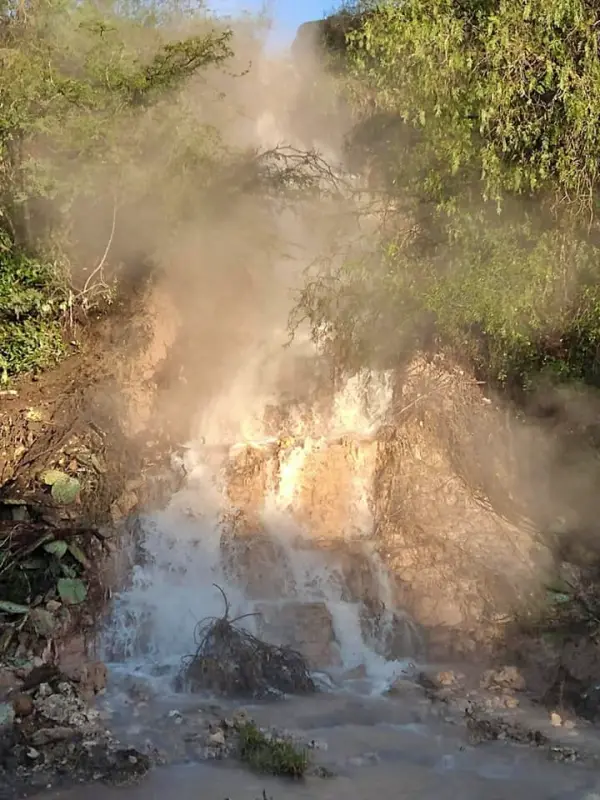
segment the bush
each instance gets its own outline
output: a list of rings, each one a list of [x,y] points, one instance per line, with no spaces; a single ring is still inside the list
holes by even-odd
[[[60,331],[72,310],[90,308],[110,299],[119,256],[115,251],[115,232],[125,215],[149,202],[166,229],[179,223],[182,209],[190,206],[190,192],[197,192],[223,151],[213,129],[201,124],[183,95],[190,80],[201,70],[222,64],[230,55],[230,31],[210,21],[202,8],[193,11],[175,2],[166,9],[150,3],[141,7],[134,2],[98,4],[71,0],[35,0],[25,6],[8,1],[0,12],[0,369],[6,377],[47,365],[65,352]],[[82,219],[93,217],[100,244],[82,242],[78,231]]]
[[[295,778],[301,778],[305,773],[309,765],[309,761],[306,751],[297,749],[291,741],[267,736],[251,721],[241,726],[239,730],[239,756],[242,761],[248,764],[250,768],[258,772],[279,776]]]
[[[483,378],[504,385],[531,386],[543,371],[558,380],[581,380],[600,386],[600,279],[597,156],[600,132],[595,121],[600,107],[600,52],[597,46],[598,11],[583,0],[532,0],[523,5],[501,0],[409,0],[362,5],[347,36],[345,93],[358,119],[347,146],[352,163],[368,163],[371,185],[387,206],[385,225],[370,249],[346,259],[342,265],[321,264],[306,285],[296,313],[310,321],[315,338],[350,365],[393,366],[411,347],[442,346],[451,348],[476,367]]]

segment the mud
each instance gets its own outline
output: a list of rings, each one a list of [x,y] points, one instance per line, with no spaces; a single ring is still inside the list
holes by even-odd
[[[285,781],[243,770],[232,759],[217,763],[182,763],[156,768],[139,787],[124,790],[130,799],[158,797],[168,789],[184,799],[201,796],[211,799],[242,798],[257,800],[262,797],[315,798],[363,798],[373,796],[422,800],[458,797],[473,800],[485,797],[501,800],[512,798],[558,800],[591,798],[600,785],[600,776],[593,760],[562,764],[553,757],[551,748],[535,742],[517,744],[503,740],[473,745],[458,717],[445,718],[427,698],[377,699],[342,693],[245,708],[264,727],[287,720],[287,732],[307,744],[313,768],[303,781]],[[199,719],[220,713],[231,714],[233,709],[206,705],[180,709],[175,715],[165,705],[152,724],[153,728],[161,718],[162,730],[154,734],[167,746],[176,739],[191,741]],[[86,787],[42,795],[45,799],[108,800],[118,794],[107,787]],[[573,734],[570,739],[593,751],[599,744],[582,731]],[[150,728],[141,708],[135,723],[130,720],[129,727],[149,734]],[[568,746],[555,743],[554,748],[566,752]],[[160,704],[154,706],[155,716]]]

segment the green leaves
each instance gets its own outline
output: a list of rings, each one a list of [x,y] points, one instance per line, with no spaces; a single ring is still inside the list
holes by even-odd
[[[587,216],[598,178],[597,153],[600,147],[600,53],[597,44],[597,14],[591,13],[583,0],[532,0],[524,5],[507,0],[491,3],[478,2],[450,3],[445,0],[407,0],[402,3],[386,3],[367,17],[362,29],[349,35],[349,59],[354,75],[364,81],[377,105],[415,122],[426,118],[424,147],[428,157],[437,161],[437,171],[453,174],[457,163],[470,164],[483,175],[486,195],[499,198],[504,190],[520,193],[551,191],[561,203],[568,197],[569,212]]]
[[[66,541],[62,540],[54,540],[44,545],[44,550],[47,552],[57,557],[55,558],[61,559],[67,551],[68,545]]]
[[[66,605],[79,605],[87,598],[87,588],[84,582],[79,579],[73,578],[60,578],[57,584],[57,588],[60,599]]]
[[[16,374],[49,366],[68,351],[61,333],[79,304],[86,310],[110,302],[114,288],[110,251],[106,268],[86,290],[70,273],[75,251],[78,266],[95,267],[105,243],[89,248],[89,234],[80,235],[81,219],[102,211],[97,220],[99,239],[111,237],[112,211],[124,200],[130,209],[152,204],[153,219],[163,219],[170,212],[176,222],[182,217],[167,189],[172,186],[184,208],[192,207],[181,186],[196,193],[206,184],[205,172],[221,155],[221,141],[214,131],[206,135],[195,108],[185,109],[179,100],[190,79],[209,66],[221,66],[231,55],[231,32],[208,21],[203,9],[177,1],[141,8],[136,0],[98,5],[90,1],[52,0],[29,3],[24,25],[15,1],[0,30],[0,380],[6,381]],[[192,35],[173,36],[176,29],[180,31],[183,12]],[[178,164],[179,153],[186,151],[186,164]],[[171,230],[171,222],[164,219],[165,229]]]
[[[61,504],[66,505],[74,503],[78,498],[81,488],[79,481],[75,478],[65,475],[54,482],[52,486],[51,493],[55,501]]]
[[[504,0],[407,0],[370,5],[347,35],[347,95],[358,118],[347,148],[359,164],[368,164],[370,179],[398,222],[385,218],[381,238],[359,255],[363,270],[357,270],[354,253],[334,272],[326,262],[313,272],[296,312],[310,321],[315,339],[351,366],[393,365],[397,353],[435,341],[468,359],[481,377],[497,384],[530,387],[541,373],[553,381],[583,380],[600,386],[600,282],[599,236],[600,68],[597,13],[583,0],[529,0],[525,5]]]
[[[51,487],[51,493],[54,500],[58,503],[64,505],[69,505],[76,501],[81,491],[81,486],[78,480],[59,470],[52,469],[46,471],[39,476],[42,482]]]
[[[23,615],[29,613],[29,607],[24,605],[15,603],[8,601],[0,600],[0,612],[12,615]]]

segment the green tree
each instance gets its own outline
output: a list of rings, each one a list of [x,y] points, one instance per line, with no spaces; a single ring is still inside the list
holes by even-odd
[[[67,0],[4,3],[0,11],[0,372],[5,376],[46,364],[62,352],[62,323],[73,304],[88,305],[105,298],[110,287],[103,270],[119,217],[152,196],[155,216],[164,216],[164,226],[177,224],[191,192],[207,182],[224,149],[214,130],[200,123],[185,92],[189,82],[208,67],[221,66],[231,55],[231,32],[210,20],[203,9],[188,5],[111,2],[100,4]],[[106,229],[107,249],[83,279],[73,257],[78,250],[76,218],[82,209],[99,214],[98,227]]]
[[[347,35],[345,93],[356,113],[356,126],[349,143],[350,154],[369,163],[373,187],[386,196],[390,210],[379,242],[360,264],[347,263],[334,271],[323,268],[306,289],[299,305],[323,343],[341,352],[389,364],[402,355],[408,346],[439,339],[470,359],[489,380],[527,385],[543,369],[562,377],[599,382],[600,302],[598,255],[598,154],[600,150],[600,52],[597,39],[600,6],[586,0],[405,0],[361,7],[358,27]]]

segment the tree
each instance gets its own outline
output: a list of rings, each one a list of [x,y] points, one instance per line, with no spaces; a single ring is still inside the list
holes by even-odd
[[[599,383],[600,305],[598,254],[598,154],[600,150],[600,52],[597,39],[600,6],[587,0],[529,0],[522,4],[506,0],[406,0],[373,6],[360,16],[360,27],[347,35],[345,92],[355,110],[357,123],[350,141],[350,152],[368,153],[375,190],[384,192],[396,214],[360,268],[348,263],[335,273],[322,269],[300,303],[322,343],[390,365],[411,346],[435,339],[459,351],[490,380],[527,386],[540,370]]]
[[[45,364],[62,351],[61,323],[72,304],[87,304],[105,296],[109,286],[103,272],[120,216],[151,198],[155,216],[164,215],[164,225],[172,224],[199,183],[208,182],[208,174],[223,152],[219,138],[210,127],[199,123],[185,92],[191,81],[208,67],[220,67],[231,55],[231,31],[212,22],[201,7],[120,2],[91,3],[72,0],[22,0],[5,3],[0,12],[0,371],[5,375]],[[98,214],[97,227],[105,230],[106,250],[93,268],[89,266],[90,253],[78,248],[76,218],[82,211]],[[74,253],[84,260],[88,278],[81,279],[72,265]]]

